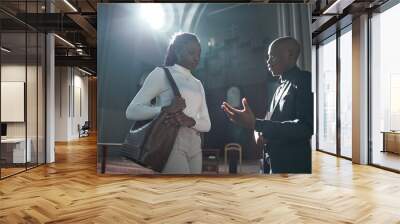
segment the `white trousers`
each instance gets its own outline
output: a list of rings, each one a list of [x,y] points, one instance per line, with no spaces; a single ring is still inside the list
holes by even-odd
[[[201,140],[199,132],[196,131],[190,128],[181,127],[178,132],[176,140],[167,162],[162,172],[166,174],[201,174],[202,168],[202,159]]]

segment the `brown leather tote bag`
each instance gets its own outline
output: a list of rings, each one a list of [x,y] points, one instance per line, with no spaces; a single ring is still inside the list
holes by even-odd
[[[167,113],[162,111],[161,113],[148,123],[139,128],[134,128],[135,125],[132,126],[123,143],[125,156],[139,164],[158,172],[162,172],[163,169],[168,159],[173,147],[178,133],[179,127],[167,125],[164,122]],[[175,97],[181,97],[179,90],[169,70],[165,67],[161,67],[165,72],[166,75],[173,90]]]

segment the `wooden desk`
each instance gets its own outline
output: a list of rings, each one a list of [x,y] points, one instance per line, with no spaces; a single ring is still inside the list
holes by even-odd
[[[390,152],[398,154],[400,154],[400,131],[392,132],[394,131],[389,131],[385,132],[380,132],[383,133],[383,148],[382,152]]]
[[[20,163],[31,162],[31,147],[32,143],[30,138],[24,139],[26,138],[8,138],[4,139],[1,139],[2,151],[2,156],[6,163]],[[25,139],[27,141],[27,145],[25,141]]]

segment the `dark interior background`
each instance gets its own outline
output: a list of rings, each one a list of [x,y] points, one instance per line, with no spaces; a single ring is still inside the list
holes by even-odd
[[[271,77],[265,65],[264,58],[266,48],[274,39],[279,37],[279,27],[281,22],[277,21],[280,4],[202,4],[165,4],[161,5],[166,9],[167,30],[153,30],[139,17],[141,4],[98,4],[98,83],[99,87],[98,98],[98,142],[122,142],[132,123],[125,118],[125,110],[139,89],[141,80],[156,66],[162,65],[165,53],[170,39],[175,32],[183,31],[196,33],[200,39],[202,47],[201,63],[193,74],[202,81],[205,90],[212,127],[211,131],[204,134],[204,148],[223,148],[226,143],[235,142],[242,144],[244,152],[244,159],[254,159],[259,158],[260,153],[254,150],[254,142],[252,132],[236,127],[230,123],[220,108],[222,101],[226,99],[227,90],[232,86],[238,86],[241,92],[241,97],[247,97],[251,107],[258,117],[264,117],[272,96],[278,84],[277,80]],[[297,8],[297,15],[307,15],[309,9],[305,6]],[[310,27],[308,22],[302,28],[309,33]],[[305,49],[306,55],[310,55],[310,49]]]

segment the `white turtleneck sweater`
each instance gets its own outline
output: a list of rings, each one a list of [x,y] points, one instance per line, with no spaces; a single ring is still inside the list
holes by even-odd
[[[126,111],[126,118],[132,120],[144,120],[151,119],[160,113],[162,107],[170,105],[172,100],[174,97],[173,91],[171,87],[164,71],[162,68],[157,67],[147,77],[142,87],[129,105]],[[194,129],[200,132],[207,132],[210,130],[211,126],[210,120],[205,97],[204,89],[200,81],[193,76],[189,70],[179,65],[175,64],[174,66],[167,67],[170,71],[183,98],[185,99],[186,107],[183,112],[188,116],[194,119],[196,122]],[[150,102],[156,96],[156,105],[152,106]]]

